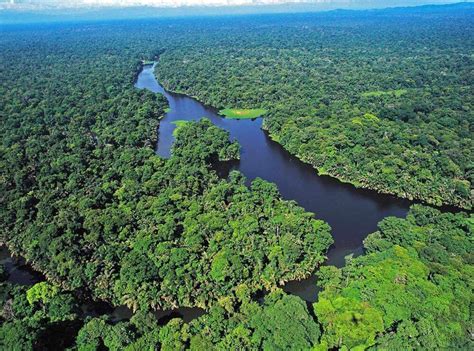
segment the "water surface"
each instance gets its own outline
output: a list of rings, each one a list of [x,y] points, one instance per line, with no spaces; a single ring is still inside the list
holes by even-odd
[[[0,265],[3,266],[5,278],[5,282],[6,281],[13,284],[30,286],[45,279],[42,274],[34,270],[31,266],[27,264],[25,259],[21,257],[13,256],[6,246],[0,245]]]

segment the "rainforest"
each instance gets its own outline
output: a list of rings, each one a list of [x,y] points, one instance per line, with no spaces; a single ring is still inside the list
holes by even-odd
[[[0,350],[379,350],[444,349],[467,350],[474,348],[473,290],[474,274],[473,158],[474,6],[467,4],[361,11],[70,22],[3,26],[0,41],[0,134]]]

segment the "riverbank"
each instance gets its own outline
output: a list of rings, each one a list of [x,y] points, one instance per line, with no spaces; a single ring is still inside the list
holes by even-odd
[[[377,184],[373,184],[366,180],[354,179],[343,174],[334,172],[317,166],[307,157],[297,154],[292,153],[296,158],[309,165],[316,171],[319,176],[327,176],[336,179],[342,183],[351,185],[359,189],[365,189],[376,192],[380,194],[391,195],[417,203],[424,203],[438,208],[445,211],[455,212],[459,211],[468,210],[469,212],[473,207],[466,203],[464,207],[460,205],[443,203],[435,200],[433,198],[413,195],[408,192],[399,192],[388,189]],[[273,134],[265,127],[265,119],[262,126],[262,127],[267,133],[268,137],[281,146],[290,153],[292,152],[280,142],[280,136]]]

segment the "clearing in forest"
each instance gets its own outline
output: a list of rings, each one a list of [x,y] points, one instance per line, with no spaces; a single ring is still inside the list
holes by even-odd
[[[229,109],[223,109],[219,111],[219,114],[223,115],[227,118],[236,119],[250,119],[260,117],[268,111],[264,109],[231,109],[227,108]]]

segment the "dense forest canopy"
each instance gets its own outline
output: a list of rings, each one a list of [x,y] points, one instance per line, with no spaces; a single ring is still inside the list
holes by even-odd
[[[219,108],[263,108],[267,110],[264,127],[274,139],[294,155],[316,167],[320,174],[327,174],[360,187],[365,187],[411,199],[419,199],[435,205],[449,204],[467,208],[472,208],[473,190],[473,75],[474,23],[472,11],[425,13],[405,11],[339,13],[297,17],[294,21],[283,17],[278,25],[257,20],[237,30],[237,24],[231,21],[204,34],[198,28],[190,40],[167,49],[160,58],[157,75],[166,88],[188,94]]]
[[[188,348],[195,350],[261,349],[272,350],[326,350],[330,349],[437,350],[451,349],[468,350],[473,347],[471,310],[474,272],[472,263],[474,219],[473,215],[443,213],[428,207],[414,205],[406,219],[388,217],[379,224],[379,231],[370,235],[365,242],[367,254],[350,260],[345,268],[340,269],[330,266],[322,267],[319,274],[319,284],[323,289],[314,308],[315,316],[300,299],[275,291],[258,302],[250,300],[246,290],[238,290],[235,297],[219,301],[207,314],[185,325],[177,319],[159,330],[152,327],[147,331],[134,332],[137,321],[113,326],[100,319],[91,320],[79,333],[78,345],[96,345],[102,340],[111,348],[144,349],[158,344],[165,350],[182,350]],[[123,328],[132,336],[127,340],[112,337],[118,328]]]
[[[4,172],[2,218],[2,238],[14,251],[22,254],[52,280],[70,289],[87,288],[97,297],[138,309],[169,308],[179,306],[207,306],[216,299],[231,292],[238,284],[246,284],[252,289],[271,289],[288,280],[307,276],[323,261],[325,252],[332,242],[328,225],[315,219],[294,203],[281,200],[275,186],[257,178],[248,189],[241,174],[232,173],[228,180],[220,180],[210,166],[213,161],[224,161],[239,158],[239,145],[229,141],[228,134],[206,120],[180,127],[170,160],[165,160],[154,155],[152,145],[158,121],[167,105],[161,96],[134,89],[132,84],[141,52],[133,51],[127,56],[113,55],[103,41],[111,40],[105,35],[97,45],[91,44],[81,53],[87,35],[79,42],[75,29],[71,34],[61,36],[60,44],[46,41],[53,34],[45,35],[28,54],[15,58],[4,80],[5,122],[2,127],[2,168]],[[19,43],[5,49],[5,55],[15,56]],[[125,47],[128,43],[109,41],[112,46]]]
[[[115,323],[106,316],[91,318],[78,322],[79,305],[73,294],[48,283],[39,283],[28,289],[4,282],[0,284],[0,301],[4,305],[0,333],[0,345],[6,349],[28,349],[52,346],[47,334],[61,321],[61,331],[76,330],[76,340],[64,336],[61,346],[68,346],[80,350],[138,350],[151,349],[174,350],[217,350],[240,349],[302,350],[306,349],[325,350],[337,348],[348,349],[425,349],[429,350],[450,349],[465,350],[472,349],[472,319],[471,312],[474,271],[472,263],[474,219],[473,215],[444,213],[416,204],[405,219],[390,217],[379,224],[379,231],[370,235],[365,242],[366,254],[349,261],[346,267],[339,269],[331,266],[321,267],[318,284],[324,289],[313,308],[297,297],[288,295],[277,289],[262,298],[256,298],[246,284],[239,285],[231,295],[221,298],[209,308],[206,314],[186,324],[180,319],[173,319],[165,325],[159,324],[150,311],[138,310],[130,320]]]
[[[373,346],[377,349],[399,350],[416,349],[471,349],[473,345],[472,332],[472,310],[474,281],[473,251],[474,217],[463,214],[442,213],[432,208],[414,205],[405,220],[389,216],[379,224],[379,230],[367,237],[364,243],[366,255],[350,260],[345,268],[324,267],[319,273],[320,279],[319,283],[324,289],[314,307],[316,315],[323,327],[322,343],[330,347],[368,347]]]
[[[263,349],[472,349],[473,216],[465,213],[448,213],[415,204],[406,219],[386,218],[365,241],[365,255],[348,259],[345,268],[325,267],[319,270],[320,297],[314,306],[279,289],[285,281],[306,277],[320,267],[332,242],[329,225],[291,201],[282,200],[275,185],[258,178],[247,187],[243,175],[232,171],[226,179],[217,176],[213,164],[239,158],[240,146],[207,119],[178,125],[170,159],[159,158],[154,152],[157,127],[168,105],[162,96],[132,87],[143,60],[159,60],[157,75],[167,87],[194,95],[218,108],[265,109],[265,127],[277,142],[321,171],[359,185],[435,203],[471,207],[472,161],[472,8],[444,12],[402,11],[267,16],[75,24],[2,29],[0,84],[1,141],[0,148],[0,240],[46,276],[46,280],[29,287],[9,283],[5,271],[0,270],[0,349],[144,350]],[[130,320],[116,322],[108,316],[85,315],[81,308],[84,297],[117,305],[128,305],[135,313]],[[177,307],[203,307],[206,313],[187,324],[177,318],[161,324],[152,311]]]
[[[153,150],[158,122],[167,106],[163,97],[133,88],[133,80],[142,59],[153,55],[146,44],[133,44],[133,38],[100,31],[102,27],[72,27],[57,33],[46,29],[38,33],[10,32],[2,43],[3,61],[9,63],[2,75],[2,177],[1,238],[13,251],[22,255],[37,269],[45,273],[50,283],[39,283],[26,292],[29,308],[39,307],[39,317],[34,310],[25,318],[23,309],[3,316],[14,321],[3,324],[4,346],[15,344],[18,330],[26,330],[26,345],[49,323],[74,319],[73,311],[57,318],[57,307],[47,307],[64,291],[89,293],[96,298],[144,312],[156,309],[189,306],[207,307],[244,289],[252,294],[262,290],[274,290],[285,281],[305,277],[324,261],[326,251],[332,242],[329,226],[295,204],[281,199],[275,186],[260,179],[254,180],[249,188],[241,174],[234,172],[226,179],[219,179],[210,164],[239,158],[239,145],[229,141],[229,135],[206,120],[181,126],[177,133],[171,159],[165,160],[155,155]],[[9,305],[14,295],[26,293],[6,284],[5,301]],[[99,38],[96,44],[89,41],[91,35]],[[41,316],[45,323],[32,323]]]

